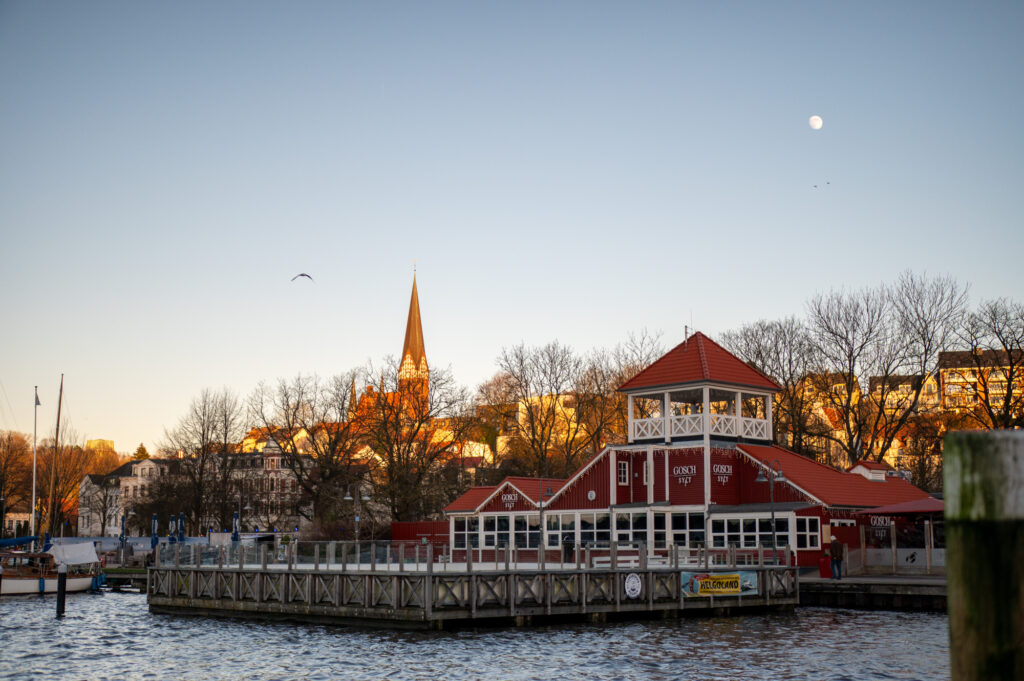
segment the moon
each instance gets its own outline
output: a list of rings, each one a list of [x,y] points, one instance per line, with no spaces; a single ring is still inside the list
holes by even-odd
[[[821,117],[817,115],[812,115],[809,119],[809,123],[810,127],[814,130],[820,130],[823,125],[823,121]]]

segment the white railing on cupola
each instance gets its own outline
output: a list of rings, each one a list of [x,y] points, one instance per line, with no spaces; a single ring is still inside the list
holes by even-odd
[[[678,409],[679,405],[672,401],[673,392],[645,393],[629,394],[628,399],[629,427],[629,441],[663,440],[667,442],[676,439],[697,438],[705,435],[752,440],[768,441],[772,439],[771,418],[771,395],[767,393],[756,393],[704,387],[685,391],[691,395],[691,401],[685,406],[689,409]],[[711,413],[712,395],[721,399],[724,394],[732,404],[732,413]],[[640,399],[653,403],[657,412],[654,416],[635,418],[637,411],[635,401]],[[756,402],[763,417],[752,417],[743,415],[743,400]],[[703,401],[694,401],[692,394],[699,391]],[[693,411],[696,407],[701,413],[673,413],[680,411]],[[722,401],[717,401],[716,407],[721,408]]]

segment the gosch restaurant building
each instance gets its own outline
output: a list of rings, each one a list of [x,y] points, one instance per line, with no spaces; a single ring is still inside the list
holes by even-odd
[[[749,549],[772,546],[771,517],[774,510],[777,547],[791,546],[801,565],[815,565],[835,525],[855,525],[854,511],[927,498],[927,494],[898,476],[881,474],[871,466],[857,466],[843,473],[772,444],[772,395],[780,389],[776,383],[698,332],[618,388],[628,399],[628,444],[605,448],[567,480],[509,477],[496,486],[471,488],[444,510],[449,522],[450,547],[456,549],[514,546],[524,549],[607,544],[611,542],[642,542],[653,551],[675,546]]]

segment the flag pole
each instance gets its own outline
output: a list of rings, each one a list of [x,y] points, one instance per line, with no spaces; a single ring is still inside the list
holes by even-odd
[[[35,536],[36,529],[35,525],[36,519],[36,485],[37,453],[36,443],[37,433],[37,411],[40,404],[38,396],[38,386],[35,386],[34,413],[33,436],[33,467],[32,502],[30,511],[31,515],[31,523],[30,536]]]

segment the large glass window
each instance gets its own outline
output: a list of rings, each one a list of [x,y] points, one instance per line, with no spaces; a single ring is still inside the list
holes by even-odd
[[[741,548],[771,547],[772,543],[772,527],[770,518],[733,518],[719,519],[712,519],[711,529],[712,547],[723,548],[730,546]],[[789,539],[789,522],[787,518],[776,518],[775,524],[777,545],[784,546]]]
[[[550,549],[559,547],[564,539],[568,543],[575,543],[575,518],[574,514],[553,514],[546,516],[545,520],[547,529],[547,545]]]
[[[579,517],[580,531],[580,541],[584,546],[598,542],[606,543],[610,541],[610,521],[609,514],[605,513],[581,513]]]
[[[474,548],[479,546],[479,519],[475,517],[456,517],[454,520],[454,543],[453,548],[466,548],[469,546]]]
[[[820,548],[820,520],[816,517],[796,517],[795,522],[797,549],[816,549]]]
[[[671,518],[671,533],[672,543],[678,546],[695,547],[705,545],[705,519],[703,513],[672,513]]]
[[[617,513],[615,517],[616,519],[616,540],[619,542],[647,542],[647,514],[645,510],[641,512],[627,513]]]

